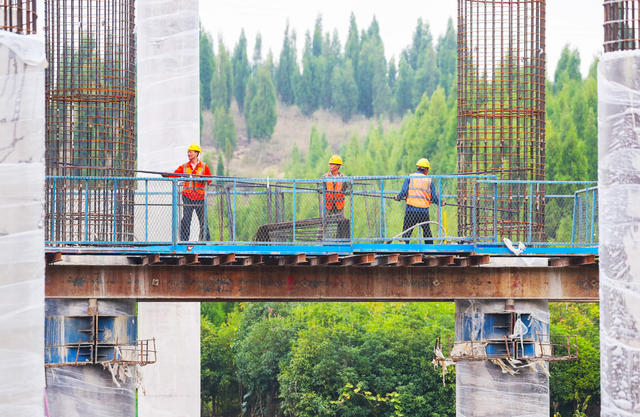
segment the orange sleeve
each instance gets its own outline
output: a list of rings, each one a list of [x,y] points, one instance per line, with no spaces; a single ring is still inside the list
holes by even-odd
[[[203,174],[206,176],[211,176],[211,172],[209,168],[208,164],[205,163],[204,166]],[[210,184],[213,181],[209,180],[206,182]]]

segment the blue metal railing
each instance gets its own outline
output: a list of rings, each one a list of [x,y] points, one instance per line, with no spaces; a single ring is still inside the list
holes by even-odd
[[[423,244],[424,237],[417,236],[417,232],[406,238],[402,237],[405,212],[405,204],[394,200],[408,176],[367,176],[316,179],[209,178],[203,214],[212,237],[205,241],[198,238],[199,226],[197,211],[190,225],[182,224],[184,207],[181,190],[186,178],[91,177],[47,177],[47,187],[52,202],[47,218],[46,245],[51,246],[79,245],[110,246],[143,245],[306,245],[324,245],[385,244],[390,242],[411,243],[407,250]],[[437,195],[449,205],[430,207],[430,226],[434,245],[459,244],[503,244],[502,238],[513,232],[510,225],[518,225],[522,242],[531,246],[559,246],[584,247],[597,246],[597,183],[584,181],[519,181],[497,180],[495,175],[442,175],[431,176]],[[473,187],[471,202],[472,226],[469,232],[458,231],[458,180],[474,181],[481,188]],[[327,208],[327,182],[343,183],[345,190],[345,207],[340,214]],[[478,212],[486,210],[492,213],[489,221],[479,225]],[[181,230],[190,236],[185,241],[180,238]],[[509,195],[503,194],[506,188],[511,190]]]

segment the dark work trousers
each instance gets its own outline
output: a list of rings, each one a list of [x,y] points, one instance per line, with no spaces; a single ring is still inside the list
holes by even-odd
[[[412,211],[406,210],[403,225],[403,230],[406,230],[419,223],[426,222],[430,220],[428,210],[427,212],[417,211]],[[428,238],[432,237],[430,226],[429,224],[425,224],[421,226],[423,231],[423,237],[425,237],[425,244],[432,244],[433,240]],[[409,238],[414,230],[403,233],[402,238]]]
[[[180,226],[180,241],[189,241],[190,230],[193,212],[195,211],[200,224],[200,240],[205,241],[209,241],[210,237],[208,225],[205,218],[206,213],[205,206],[205,200],[193,200],[183,195],[182,194],[183,208],[183,214]]]

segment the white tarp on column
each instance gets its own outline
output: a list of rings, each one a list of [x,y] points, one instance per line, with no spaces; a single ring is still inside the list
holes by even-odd
[[[599,158],[598,163],[600,292],[601,415],[606,416],[640,416],[640,51],[623,51],[603,54],[598,67],[598,92]]]
[[[44,73],[45,59],[43,42],[32,37],[0,31],[0,320],[0,416],[27,417],[44,415],[44,243],[43,220],[44,183]]]
[[[136,4],[137,54],[138,170],[171,171],[187,161],[187,148],[190,143],[199,141],[199,21],[197,0],[138,0]],[[138,396],[140,417],[175,416],[200,416],[200,303],[140,303],[138,312],[139,338],[143,339],[155,337],[157,341],[158,357],[157,363],[143,368],[146,394]],[[171,229],[170,215],[159,216],[150,212],[150,239],[166,239],[166,232]],[[135,240],[142,240],[137,227]]]

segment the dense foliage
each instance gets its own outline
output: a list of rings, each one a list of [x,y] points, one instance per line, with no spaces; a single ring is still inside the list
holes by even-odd
[[[448,373],[443,387],[442,377],[430,364],[435,337],[453,332],[453,304],[433,303],[283,303],[202,304],[202,403],[204,416],[455,416],[455,376]],[[231,96],[246,118],[250,137],[267,140],[275,123],[275,99],[298,106],[307,115],[321,107],[335,111],[346,121],[358,113],[372,118],[372,127],[364,138],[353,136],[349,142],[332,149],[320,125],[310,131],[308,153],[294,149],[285,174],[293,178],[316,178],[326,171],[329,155],[339,152],[346,163],[343,170],[347,175],[394,175],[410,173],[418,157],[429,157],[434,174],[454,173],[456,168],[455,33],[452,22],[435,46],[428,25],[419,20],[410,46],[395,60],[386,61],[377,21],[360,32],[352,15],[347,41],[343,49],[336,34],[323,33],[319,17],[313,31],[305,34],[301,63],[297,60],[296,34],[287,27],[279,60],[273,65],[271,56],[264,60],[259,41],[253,52],[253,65],[247,58],[247,43],[243,32],[230,57],[220,41],[216,57],[201,54],[201,61],[210,62],[211,71],[201,72],[203,107],[210,106],[215,115],[214,125],[216,144],[228,160],[235,144],[235,127],[228,122]],[[580,56],[566,47],[551,80],[547,82],[546,155],[547,178],[557,180],[596,179],[597,97],[595,63],[584,80],[579,72]],[[581,360],[550,364],[551,410],[566,417],[586,404],[586,415],[599,415],[599,312],[597,304],[551,304],[551,332],[555,334],[576,334]],[[374,117],[393,114],[403,117],[399,128],[385,131]],[[565,231],[564,217],[550,215],[562,207],[548,207],[549,219],[557,219],[558,240]],[[217,173],[223,172],[223,162],[219,155]],[[205,34],[201,42],[212,44]]]

